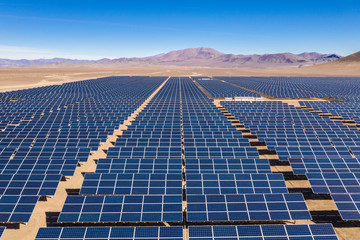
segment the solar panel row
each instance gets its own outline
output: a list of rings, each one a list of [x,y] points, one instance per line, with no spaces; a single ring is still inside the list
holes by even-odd
[[[199,77],[191,77],[199,84],[213,97],[260,97],[260,95],[256,93],[240,88],[236,87],[224,82],[212,79],[208,80],[203,80]]]
[[[351,199],[352,194],[359,193],[359,179],[358,175],[360,164],[357,154],[359,146],[359,132],[356,126],[344,125],[340,122],[333,121],[327,117],[318,115],[302,109],[290,106],[281,102],[248,103],[244,102],[222,102],[224,107],[253,133],[257,135],[260,141],[264,141],[269,149],[276,150],[280,160],[289,160],[295,174],[305,174],[309,180],[314,193],[331,193],[337,205],[343,219],[348,220],[360,219],[356,212],[348,211],[345,206],[354,209],[348,201],[345,205],[340,199]],[[300,104],[318,110],[331,113],[336,116],[344,115],[346,119],[356,119],[357,112],[353,107],[356,100],[348,95],[332,92],[332,97],[343,96],[351,101],[347,103],[315,102],[300,102]],[[227,79],[234,83],[238,81],[246,84],[243,86],[256,86],[257,79],[251,79],[255,82],[250,84],[247,79]],[[297,97],[294,92],[299,93],[299,89],[290,84],[286,89],[291,97]],[[288,79],[276,79],[274,89],[270,88],[263,93],[269,94],[268,90],[272,91],[279,87],[280,82],[285,85]],[[347,79],[345,84],[350,84],[356,79]],[[273,96],[288,96],[281,93]]]
[[[281,98],[316,98],[329,97],[346,100],[359,101],[360,90],[358,82],[359,82],[359,77],[215,77],[215,78],[224,80],[231,83],[271,96]]]

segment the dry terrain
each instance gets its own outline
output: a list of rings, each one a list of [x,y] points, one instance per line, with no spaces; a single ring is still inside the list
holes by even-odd
[[[360,62],[333,62],[314,66],[299,68],[283,69],[269,68],[265,69],[243,68],[221,68],[199,67],[187,67],[165,66],[114,68],[106,67],[59,68],[0,68],[0,91],[5,91],[57,84],[65,82],[75,81],[108,76],[135,75],[164,76],[186,76],[190,75],[197,76],[201,75],[210,76],[300,76],[360,76]]]

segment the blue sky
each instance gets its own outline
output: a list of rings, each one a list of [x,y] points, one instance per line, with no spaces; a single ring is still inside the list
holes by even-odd
[[[178,49],[197,47],[210,47],[225,53],[244,54],[256,54],[286,52],[300,53],[306,51],[314,51],[347,55],[360,50],[360,1],[307,0],[299,1],[255,0],[219,1],[159,1],[61,0],[0,0],[0,58],[9,58],[13,59],[26,58],[32,59],[37,58],[63,57],[89,59],[141,56],[147,56]]]

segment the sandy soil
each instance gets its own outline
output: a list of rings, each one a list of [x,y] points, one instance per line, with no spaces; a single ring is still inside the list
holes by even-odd
[[[199,76],[203,75],[208,76],[360,76],[360,63],[343,63],[333,64],[325,64],[301,68],[287,69],[261,69],[239,68],[220,68],[198,67],[180,67],[170,66],[138,67],[116,68],[27,68],[0,68],[0,91],[5,91],[57,84],[65,82],[75,81],[101,77],[110,76],[140,75],[157,76]]]

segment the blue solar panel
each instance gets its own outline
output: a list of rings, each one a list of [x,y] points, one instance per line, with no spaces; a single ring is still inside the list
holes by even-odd
[[[338,209],[343,220],[360,220],[360,194],[333,194],[331,195]]]
[[[59,217],[58,222],[160,222],[164,221],[169,222],[178,222],[182,221],[182,195],[146,195],[134,196],[130,195],[122,196],[117,196],[68,196]]]
[[[187,195],[200,194],[234,194],[257,193],[288,193],[283,176],[282,174],[192,174],[188,173],[190,174],[186,174],[186,189]]]
[[[61,178],[61,175],[27,175],[17,174],[13,175],[7,174],[0,174],[0,195],[18,195],[47,196],[54,195]]]
[[[322,173],[320,172],[327,173],[334,172],[341,173],[360,172],[360,164],[358,159],[354,158],[345,158],[347,159],[341,158],[290,158],[289,161],[293,170],[294,174],[301,174],[317,172],[318,173]]]
[[[143,159],[133,158],[127,158],[119,159],[108,158],[104,159],[99,159],[96,170],[96,173],[182,173],[182,165],[181,158],[162,159],[148,158]]]
[[[248,158],[233,159],[229,158],[229,159],[225,158],[221,159],[222,158],[210,159],[198,159],[186,158],[186,172],[189,173],[271,173],[271,170],[269,162],[267,159],[254,159]]]
[[[75,159],[53,158],[51,159],[47,157],[25,157],[27,158],[19,157],[14,157],[13,159],[9,160],[0,173],[3,174],[42,174],[48,175],[52,174],[57,175],[72,176],[74,173],[77,165],[80,159]]]
[[[112,194],[119,195],[146,195],[150,194],[157,195],[182,195],[182,173],[177,174],[86,174],[79,194],[90,195],[94,194],[99,195],[108,195]]]
[[[222,80],[239,85],[246,88],[257,91],[270,96],[282,98],[312,98],[331,97],[348,100],[359,100],[360,89],[358,88],[359,77],[214,77]]]
[[[6,228],[4,227],[0,227],[0,239],[2,235]]]
[[[338,239],[332,225],[330,224],[312,224],[308,225],[255,225],[233,226],[189,226],[189,240],[193,240],[204,239],[208,240],[217,239],[226,239],[239,240],[243,239],[262,240],[274,239],[283,240],[298,240],[302,239],[311,240],[318,240],[323,239],[330,240],[334,240]]]
[[[214,221],[254,221],[287,220],[292,220],[311,219],[310,213],[309,213],[302,194],[240,194],[238,195],[191,195],[187,196],[187,220],[191,222]]]
[[[209,94],[213,97],[260,97],[260,95],[256,93],[237,87],[221,81],[212,79],[212,78],[208,80],[202,80],[201,78],[193,77]]]
[[[139,240],[143,239],[152,240],[183,240],[183,227],[86,227],[88,228],[82,227],[73,228],[67,227],[69,228],[40,228],[35,239],[38,240],[60,240],[64,239],[85,240],[89,239],[106,240]]]
[[[359,180],[360,176],[360,173],[307,173],[306,175],[309,180],[312,189],[314,193],[334,193],[332,194],[341,193],[360,193],[360,184]]]
[[[0,222],[5,223],[24,223],[28,222],[31,216],[39,197],[37,196],[0,196]]]

